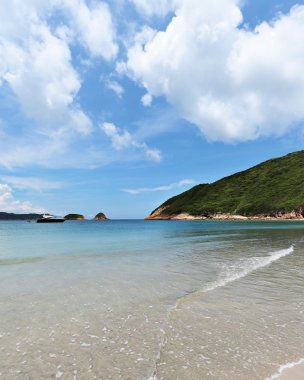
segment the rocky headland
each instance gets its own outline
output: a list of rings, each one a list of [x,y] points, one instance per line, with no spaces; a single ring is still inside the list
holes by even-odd
[[[300,151],[267,161],[249,169],[224,178],[210,184],[204,184],[198,185],[189,190],[166,201],[149,215],[145,220],[304,220],[304,151]]]

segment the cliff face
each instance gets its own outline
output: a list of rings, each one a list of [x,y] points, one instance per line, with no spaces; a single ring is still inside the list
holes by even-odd
[[[168,219],[181,220],[196,219],[203,220],[207,219],[228,220],[265,219],[303,219],[304,215],[304,151],[300,151],[278,158],[267,161],[250,169],[235,174],[210,184],[204,184],[196,186],[189,190],[168,200],[155,210],[145,219]]]

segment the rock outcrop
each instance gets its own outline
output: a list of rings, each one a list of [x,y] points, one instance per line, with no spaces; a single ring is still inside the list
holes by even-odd
[[[94,220],[109,220],[104,213],[100,212],[94,217]]]
[[[304,213],[300,210],[296,210],[289,212],[279,212],[275,214],[261,214],[253,216],[248,216],[229,214],[223,214],[217,213],[219,214],[201,215],[192,215],[185,213],[178,214],[174,215],[169,215],[157,213],[153,213],[144,219],[147,220],[232,220],[236,221],[247,220],[304,220]]]
[[[83,215],[79,214],[69,214],[65,216],[64,215],[64,219],[69,220],[85,220],[85,217]]]

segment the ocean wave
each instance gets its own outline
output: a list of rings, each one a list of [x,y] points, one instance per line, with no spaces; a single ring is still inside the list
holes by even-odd
[[[188,302],[194,298],[203,294],[217,289],[225,286],[233,282],[243,278],[255,271],[263,268],[280,259],[293,253],[294,251],[294,247],[292,244],[289,248],[273,252],[266,256],[258,257],[254,257],[246,259],[242,259],[238,261],[232,265],[224,267],[220,273],[218,278],[214,281],[204,286],[200,289],[196,290],[181,297],[177,299],[175,305],[171,308],[170,312],[178,308],[178,306],[186,302]]]
[[[178,298],[173,306],[167,311],[167,323],[169,322],[172,313],[178,310],[178,307],[182,304],[190,301],[194,298],[208,292],[227,285],[235,281],[245,277],[255,271],[264,267],[265,267],[278,260],[293,253],[295,248],[292,244],[289,248],[273,252],[266,256],[249,258],[241,260],[231,266],[224,268],[216,281],[212,282],[201,289],[195,291]],[[162,331],[163,335],[159,347],[159,351],[156,358],[155,369],[148,380],[156,380],[158,379],[157,375],[158,365],[162,353],[166,346],[168,340],[165,331]],[[273,377],[266,380],[273,380],[277,377]]]
[[[274,380],[280,378],[280,377],[283,373],[285,370],[294,368],[295,367],[304,364],[304,357],[296,362],[292,362],[281,365],[277,372],[270,377],[269,377],[265,380]]]
[[[256,270],[263,268],[280,259],[294,252],[294,247],[290,246],[289,248],[274,252],[267,256],[259,257],[255,257],[247,259],[241,260],[231,266],[224,268],[219,277],[219,279],[213,282],[202,289],[202,292],[208,292],[227,285],[232,282],[245,277],[250,274]]]

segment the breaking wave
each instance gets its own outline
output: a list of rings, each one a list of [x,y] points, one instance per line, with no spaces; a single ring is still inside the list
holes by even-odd
[[[280,378],[280,377],[283,373],[285,370],[294,368],[295,367],[304,364],[304,358],[303,358],[296,362],[292,362],[285,364],[281,366],[280,367],[277,372],[270,377],[269,377],[265,380],[274,380]]]
[[[191,293],[183,296],[177,299],[174,306],[169,309],[167,315],[167,322],[169,321],[173,312],[177,310],[180,305],[192,300],[192,299],[205,293],[227,285],[246,276],[259,269],[263,268],[280,259],[293,253],[294,249],[293,245],[289,247],[289,248],[273,252],[266,256],[249,258],[250,259],[243,259],[232,265],[224,268],[220,274],[218,279],[202,288]],[[162,352],[165,348],[168,338],[167,340],[166,332],[162,330],[163,333],[161,341],[159,345],[159,351],[156,358],[155,367],[154,371],[148,380],[156,380],[158,379],[157,375],[158,365]],[[285,368],[289,368],[291,367],[282,366],[280,370],[279,375]],[[266,380],[275,380],[278,376],[276,375],[272,375],[276,377],[272,377]],[[294,365],[302,364],[302,361],[295,363],[290,363]]]
[[[230,267],[225,268],[225,270],[220,274],[220,278],[205,287],[201,292],[206,292],[214,290],[217,288],[225,286],[230,283],[247,276],[256,270],[260,269],[267,266],[283,257],[284,257],[294,252],[294,247],[292,246],[287,249],[276,251],[267,256],[259,257],[255,257],[247,259],[242,260]]]

